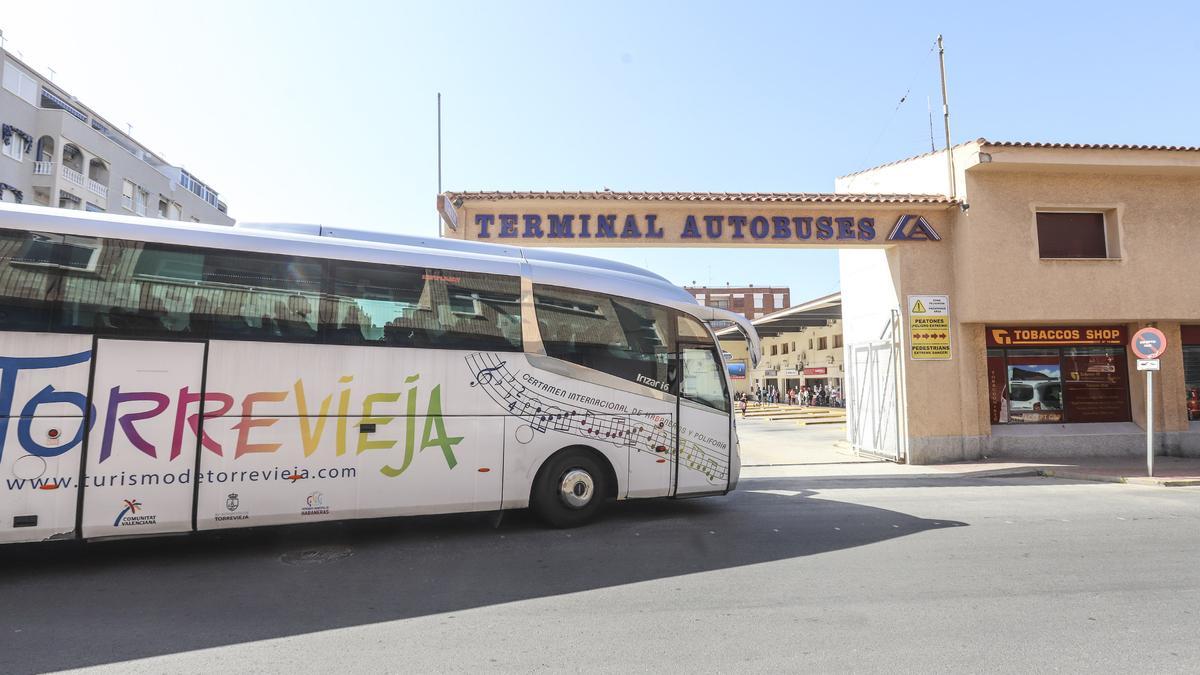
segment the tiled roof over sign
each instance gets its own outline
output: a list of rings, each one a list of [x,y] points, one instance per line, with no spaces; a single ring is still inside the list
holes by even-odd
[[[981,137],[977,142],[982,146],[997,147],[1028,148],[1069,149],[1127,150],[1170,151],[1200,152],[1200,147],[1194,146],[1121,144],[1058,143],[1054,142],[1008,141],[990,141]]]
[[[604,191],[480,191],[446,192],[446,196],[452,200],[477,201],[521,200],[533,199],[550,200],[668,201],[707,202],[787,203],[813,203],[944,204],[948,205],[956,203],[945,195],[927,194],[844,194],[822,193],[737,193],[715,192],[623,192],[604,190]]]
[[[1004,148],[1057,149],[1112,150],[1173,151],[1194,152],[1200,152],[1200,146],[1141,145],[1137,144],[1098,144],[1023,141],[991,141],[985,138],[979,138],[972,141],[956,144],[954,148],[958,148],[975,143],[981,147]],[[934,155],[944,153],[942,149],[892,161],[843,175],[842,179],[897,165]]]

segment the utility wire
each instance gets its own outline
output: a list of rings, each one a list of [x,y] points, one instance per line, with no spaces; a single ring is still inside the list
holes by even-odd
[[[919,58],[908,80],[909,84],[885,122],[882,129],[865,152],[859,166],[866,167],[868,160],[880,142],[888,132],[900,109],[907,100],[911,92],[912,82],[916,80],[923,65],[921,61],[933,53],[937,46],[936,40],[930,46],[929,50]],[[846,188],[850,190],[860,174],[855,172]]]

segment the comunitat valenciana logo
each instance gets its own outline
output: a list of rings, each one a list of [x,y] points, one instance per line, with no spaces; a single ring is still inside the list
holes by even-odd
[[[114,521],[114,527],[123,527],[152,525],[156,523],[156,515],[138,514],[143,508],[143,504],[135,499],[128,499],[122,501],[122,507],[118,513]]]
[[[323,494],[319,492],[312,492],[306,498],[305,505],[301,510],[301,516],[321,515],[329,514],[329,508],[326,506]]]

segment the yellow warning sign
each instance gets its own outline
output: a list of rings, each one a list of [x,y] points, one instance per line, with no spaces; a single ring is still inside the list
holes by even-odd
[[[944,295],[934,296],[909,296],[909,335],[910,357],[915,360],[947,360],[951,358],[951,332],[948,297]]]

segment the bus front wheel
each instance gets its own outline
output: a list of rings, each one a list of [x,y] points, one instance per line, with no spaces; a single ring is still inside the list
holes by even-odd
[[[552,458],[540,472],[534,484],[532,499],[533,510],[545,522],[554,527],[562,528],[575,527],[589,522],[598,514],[609,492],[606,473],[598,460],[588,453],[576,450],[564,452]]]

